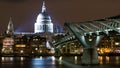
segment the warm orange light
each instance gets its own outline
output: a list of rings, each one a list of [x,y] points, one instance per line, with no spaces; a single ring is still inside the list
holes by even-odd
[[[101,48],[99,49],[100,53],[100,54],[107,53],[111,52],[112,50],[109,48]]]
[[[26,47],[26,45],[22,44],[17,44],[16,47]]]

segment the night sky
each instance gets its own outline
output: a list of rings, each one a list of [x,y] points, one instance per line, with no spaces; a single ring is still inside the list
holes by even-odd
[[[116,15],[120,15],[120,0],[44,0],[46,4],[48,14],[50,15],[53,21],[51,21],[55,24],[63,26],[66,21],[73,22],[80,22],[84,21],[100,19],[101,18],[108,17]],[[8,22],[9,22],[10,17],[12,17],[12,20],[14,25],[14,29],[15,31],[26,32],[33,32],[34,30],[34,24],[36,21],[37,16],[41,11],[42,4],[43,0],[0,0],[0,32],[4,32],[6,30]]]

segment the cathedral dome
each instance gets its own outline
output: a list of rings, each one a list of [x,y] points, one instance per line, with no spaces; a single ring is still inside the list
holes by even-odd
[[[37,17],[37,18],[36,22],[39,23],[43,24],[50,23],[51,23],[51,18],[45,11],[44,13],[40,13]]]

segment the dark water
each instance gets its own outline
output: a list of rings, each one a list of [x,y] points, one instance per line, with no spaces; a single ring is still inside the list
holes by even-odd
[[[108,57],[110,56],[106,56],[102,57],[104,56],[99,56],[100,64],[98,65],[81,65],[81,56],[76,56],[64,57],[62,56],[58,58],[53,57],[55,56],[49,56],[45,57],[39,56],[41,57],[28,58],[30,57],[1,57],[0,60],[1,60],[0,63],[0,68],[120,68],[120,56],[114,56]]]

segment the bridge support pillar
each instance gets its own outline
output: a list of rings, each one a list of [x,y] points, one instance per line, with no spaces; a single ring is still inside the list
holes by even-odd
[[[99,64],[99,62],[97,50],[96,48],[84,48],[83,54],[81,58],[81,64]]]
[[[78,41],[80,42],[84,49],[83,54],[81,60],[82,60],[81,64],[99,64],[98,54],[97,51],[96,47],[97,47],[100,41],[103,37],[104,36],[98,35],[92,35],[94,36],[90,35],[84,35],[84,32],[77,28],[76,25],[75,25],[72,23],[65,23],[65,24],[72,32],[75,36]]]
[[[59,49],[57,48],[55,48],[55,55],[53,56],[58,57],[60,57],[61,53]]]
[[[82,62],[80,63],[85,64],[99,64],[98,54],[97,50],[97,46],[102,38],[104,37],[102,36],[95,36],[97,37],[91,36],[91,38],[89,38],[85,36],[82,36],[78,38],[81,40],[79,40],[83,46],[84,47],[83,52],[82,59],[81,57]],[[90,41],[90,39],[91,39],[91,40]]]

